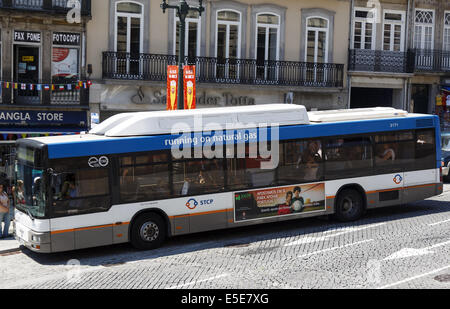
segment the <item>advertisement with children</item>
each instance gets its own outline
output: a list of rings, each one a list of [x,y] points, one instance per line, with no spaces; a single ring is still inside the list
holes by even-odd
[[[274,188],[247,191],[234,193],[235,207],[235,222],[248,220],[302,213],[314,211],[321,211],[325,210],[325,196],[324,183],[316,183],[314,184],[308,184]]]

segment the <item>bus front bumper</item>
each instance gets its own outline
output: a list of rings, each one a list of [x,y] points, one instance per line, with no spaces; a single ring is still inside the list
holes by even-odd
[[[51,249],[50,232],[45,233],[32,231],[19,223],[14,222],[13,224],[14,226],[14,235],[15,239],[19,242],[19,244],[35,252],[46,253],[50,253]]]

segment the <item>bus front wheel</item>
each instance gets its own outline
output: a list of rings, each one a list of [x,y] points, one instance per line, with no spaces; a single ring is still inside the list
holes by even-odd
[[[139,216],[135,221],[132,226],[131,233],[131,244],[136,248],[142,250],[147,250],[154,249],[160,247],[166,238],[166,226],[163,219],[159,215],[152,213],[146,213]]]
[[[362,194],[358,191],[354,189],[343,189],[339,194],[336,203],[336,208],[334,216],[338,221],[345,222],[354,221],[359,219],[362,215],[364,211],[364,200]]]

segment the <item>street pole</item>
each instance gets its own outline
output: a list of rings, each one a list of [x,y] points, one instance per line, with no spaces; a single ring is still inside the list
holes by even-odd
[[[165,14],[165,9],[173,9],[177,10],[177,16],[180,20],[179,27],[180,42],[179,47],[179,53],[178,64],[179,68],[178,79],[178,109],[183,111],[184,107],[184,94],[183,67],[185,64],[185,21],[189,11],[195,11],[199,12],[200,18],[203,11],[204,11],[204,7],[202,5],[203,0],[199,0],[199,7],[192,7],[187,4],[186,0],[180,0],[179,6],[171,5],[167,5],[167,0],[163,0],[163,2],[160,6]]]

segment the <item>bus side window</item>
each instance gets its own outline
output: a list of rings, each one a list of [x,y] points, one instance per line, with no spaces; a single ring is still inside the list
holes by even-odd
[[[370,137],[350,137],[348,138],[344,137],[340,138],[330,139],[326,141],[326,150],[325,157],[326,161],[325,166],[326,173],[328,178],[357,177],[367,175],[367,171],[372,168],[372,145]]]
[[[104,211],[108,210],[110,206],[108,169],[102,168],[88,169],[81,169],[70,172],[65,172],[57,174],[52,177],[53,193],[53,212],[55,217],[59,217],[69,215],[77,215]]]
[[[407,131],[403,132],[393,132],[375,135],[374,137],[375,147],[375,164],[378,172],[381,173],[385,171],[402,171],[402,170],[414,168],[414,135],[413,131]]]
[[[320,140],[298,140],[282,143],[280,145],[280,161],[278,169],[278,185],[296,184],[305,182],[318,180],[322,178],[323,171],[322,150],[322,144]]]
[[[417,130],[416,133],[416,148],[415,146],[416,151],[415,155],[416,163],[417,168],[424,169],[431,169],[436,168],[436,152],[435,133],[434,129],[427,129],[425,130]]]
[[[199,195],[224,191],[225,186],[224,179],[224,168],[222,159],[190,159],[190,160],[175,162],[173,164],[173,190],[175,196]]]
[[[145,153],[134,156],[127,155],[120,158],[120,197],[123,202],[135,202],[155,200],[167,198],[170,194],[169,179],[169,166],[167,153],[163,152],[154,152],[152,153]]]

